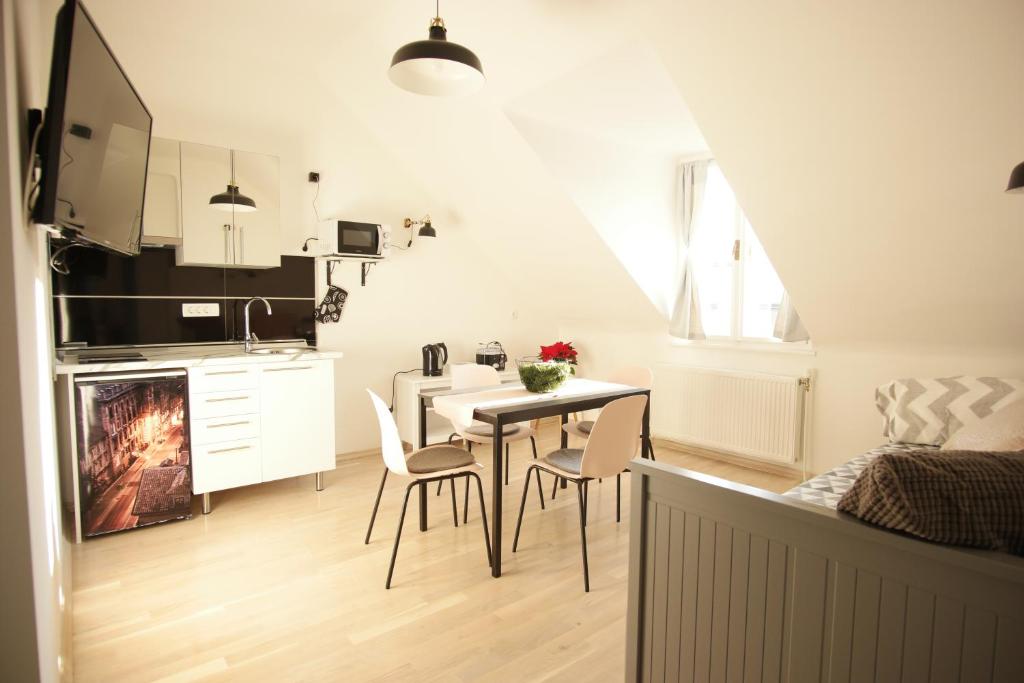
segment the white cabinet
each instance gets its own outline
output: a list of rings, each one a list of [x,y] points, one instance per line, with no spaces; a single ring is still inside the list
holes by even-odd
[[[153,137],[151,140],[145,192],[142,243],[152,245],[181,244],[181,187],[180,146],[179,141]]]
[[[232,150],[200,144],[180,142],[182,242],[177,251],[177,265],[260,267],[276,267],[280,265],[280,180],[278,159],[272,156],[238,151],[234,152],[234,179],[240,193],[253,199],[257,210],[253,212],[222,211],[209,204],[211,196],[226,191],[232,180]]]
[[[296,362],[262,367],[259,391],[263,449],[263,482],[302,474],[333,469],[335,462],[334,400],[333,373],[330,362]]]
[[[280,174],[278,157],[241,151],[235,151],[235,172],[236,182],[242,192],[256,203],[257,212],[235,213],[234,220],[235,265],[248,267],[276,267],[280,265],[281,248],[280,211]]]
[[[198,494],[335,469],[333,360],[320,360],[275,362],[190,368],[189,373],[189,409],[192,448],[193,492]]]

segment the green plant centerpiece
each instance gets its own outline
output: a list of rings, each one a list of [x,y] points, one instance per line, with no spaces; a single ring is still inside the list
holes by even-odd
[[[545,361],[538,357],[525,357],[516,360],[520,379],[527,390],[534,393],[549,393],[560,387],[573,372],[572,366],[568,363],[556,361]]]
[[[570,375],[574,375],[577,362],[577,352],[573,347],[571,342],[563,342],[559,341],[547,346],[541,345],[539,356],[517,359],[517,365],[520,378],[527,390],[536,393],[547,393],[555,390],[563,384]]]

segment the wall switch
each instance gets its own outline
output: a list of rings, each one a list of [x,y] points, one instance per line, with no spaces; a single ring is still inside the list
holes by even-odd
[[[220,317],[220,303],[182,303],[182,314],[184,318],[199,317]]]

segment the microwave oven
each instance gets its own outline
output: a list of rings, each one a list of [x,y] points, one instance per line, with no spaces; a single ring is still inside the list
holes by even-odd
[[[390,227],[385,225],[338,220],[332,222],[331,227],[336,237],[336,244],[335,253],[340,255],[365,257],[370,258],[386,258],[390,251]]]

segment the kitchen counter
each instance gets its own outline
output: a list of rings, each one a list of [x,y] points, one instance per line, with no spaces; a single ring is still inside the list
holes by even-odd
[[[66,351],[64,358],[56,363],[55,372],[59,375],[122,371],[147,370],[256,363],[277,363],[304,360],[339,359],[343,357],[343,352],[308,348],[286,353],[279,352],[262,354],[245,352],[243,344],[222,344],[170,347],[140,347],[124,350],[141,353],[145,360],[100,362],[79,362],[79,353]],[[255,345],[255,349],[298,349],[302,344],[294,342],[267,342]],[[88,354],[96,354],[96,350],[82,350]]]

